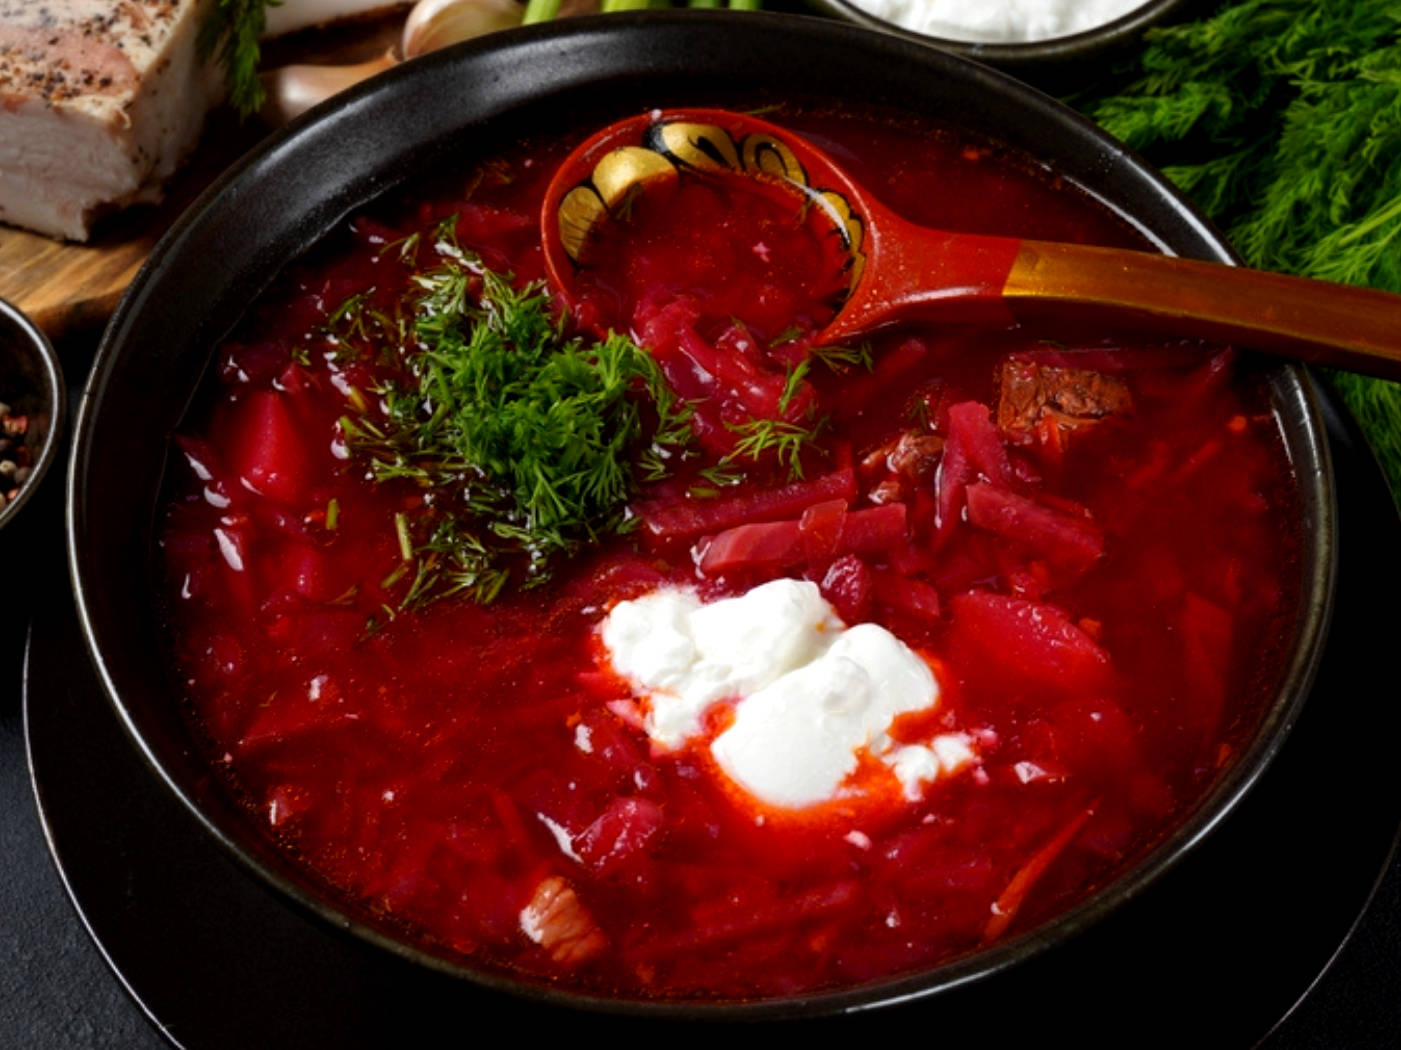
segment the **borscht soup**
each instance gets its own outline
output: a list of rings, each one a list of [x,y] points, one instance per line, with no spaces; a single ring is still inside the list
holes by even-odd
[[[157,538],[169,661],[209,764],[267,835],[332,897],[442,958],[588,995],[638,1000],[745,1001],[861,986],[962,958],[1060,916],[1130,869],[1179,825],[1249,743],[1282,678],[1301,587],[1299,497],[1264,380],[1235,348],[1102,332],[924,325],[887,329],[856,345],[813,345],[833,306],[812,230],[731,182],[695,178],[628,203],[567,307],[545,284],[538,218],[546,185],[574,140],[525,142],[357,213],[274,283],[224,345],[176,442]],[[947,229],[1135,246],[1146,242],[1110,210],[1026,159],[964,134],[874,112],[788,108],[765,116],[813,139],[899,213]]]

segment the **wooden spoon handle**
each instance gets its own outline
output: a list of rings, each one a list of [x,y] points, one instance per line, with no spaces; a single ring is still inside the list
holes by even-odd
[[[1155,254],[1078,245],[1023,241],[1002,289],[1004,300],[1018,320],[1079,317],[1110,318],[1165,335],[1205,338],[1357,372],[1401,380],[1401,297],[1374,290]]]

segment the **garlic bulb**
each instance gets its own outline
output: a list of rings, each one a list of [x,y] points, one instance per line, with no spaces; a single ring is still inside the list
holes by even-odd
[[[521,23],[524,7],[516,0],[419,0],[410,13],[404,28],[400,50],[404,58],[410,58],[491,32],[516,26]]]
[[[367,62],[345,66],[292,65],[279,68],[263,76],[269,98],[261,115],[272,124],[284,123],[334,94],[403,60],[407,60],[467,39],[520,24],[525,7],[517,0],[418,0],[405,22],[398,53],[391,52]]]

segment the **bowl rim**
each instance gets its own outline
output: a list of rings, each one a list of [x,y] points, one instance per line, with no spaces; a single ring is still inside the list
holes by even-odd
[[[964,40],[921,32],[877,15],[859,6],[852,0],[808,0],[814,7],[838,18],[903,37],[1010,70],[1029,70],[1085,58],[1094,53],[1130,43],[1147,29],[1190,4],[1194,0],[1145,0],[1112,20],[1076,32],[1037,40],[1006,42]]]
[[[971,89],[996,89],[1045,119],[1059,122],[1105,149],[1108,161],[1131,166],[1133,175],[1171,200],[1180,238],[1199,237],[1219,262],[1236,261],[1223,239],[1161,175],[1074,111],[1001,73],[948,53],[831,20],[760,12],[675,11],[581,17],[511,30],[415,60],[322,105],[266,139],[208,188],[161,239],[116,310],[105,332],[79,407],[70,459],[66,524],[68,558],[81,634],[101,687],[144,760],[203,826],[244,868],[325,923],[426,967],[493,989],[557,1005],[625,1015],[716,1020],[791,1018],[853,1012],[911,1001],[983,979],[1079,933],[1154,883],[1224,820],[1269,764],[1301,711],[1321,658],[1331,606],[1336,564],[1333,475],[1320,408],[1307,370],[1289,364],[1274,368],[1302,427],[1300,453],[1315,469],[1300,479],[1300,498],[1318,517],[1319,528],[1301,538],[1308,557],[1296,630],[1298,641],[1281,676],[1280,694],[1247,750],[1159,842],[1098,892],[1025,933],[930,969],[855,986],[759,1000],[659,1000],[607,998],[447,958],[394,937],[336,900],[329,891],[298,884],[211,816],[151,739],[128,698],[111,641],[90,542],[93,536],[88,495],[100,408],[124,361],[132,357],[131,330],[184,257],[199,250],[198,241],[234,210],[247,205],[260,180],[312,148],[367,122],[398,93],[536,49],[566,46],[584,50],[599,37],[636,44],[668,32],[715,44],[733,31],[868,50],[922,73],[941,72]],[[317,227],[301,250],[335,226],[345,215],[409,180],[376,181],[371,173],[360,178],[362,199],[306,210],[300,224]],[[651,66],[644,47],[627,67],[656,78],[668,72]],[[274,272],[300,253],[296,246],[280,245]]]
[[[0,509],[0,529],[14,521],[39,487],[52,464],[58,459],[67,419],[67,387],[57,352],[49,339],[33,320],[11,302],[0,298],[0,324],[7,324],[15,330],[33,352],[33,359],[38,363],[39,388],[35,393],[49,413],[48,427],[31,467],[30,475],[20,487],[15,499]]]

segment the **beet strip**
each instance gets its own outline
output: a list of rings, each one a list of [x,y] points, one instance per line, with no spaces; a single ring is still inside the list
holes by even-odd
[[[1071,514],[983,482],[967,485],[965,492],[968,520],[972,525],[1003,536],[1060,565],[1079,570],[1088,569],[1104,555],[1104,537],[1091,518]]]
[[[772,521],[796,517],[809,506],[832,499],[853,500],[858,492],[854,470],[848,467],[811,480],[801,481],[751,494],[706,502],[691,500],[663,505],[642,505],[636,508],[645,536],[656,542],[665,543],[696,538],[744,524]]]

